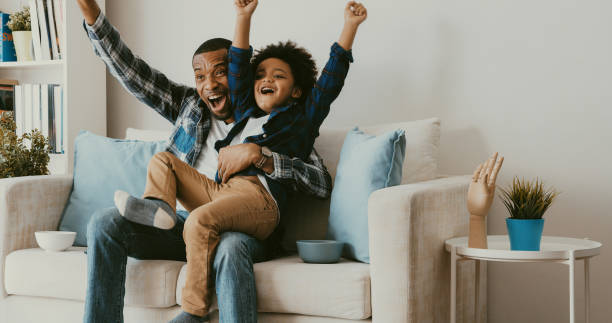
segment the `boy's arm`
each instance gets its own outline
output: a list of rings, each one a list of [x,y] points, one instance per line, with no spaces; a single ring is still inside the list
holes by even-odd
[[[228,82],[231,102],[235,108],[235,119],[240,119],[240,113],[246,109],[249,105],[249,101],[252,96],[253,84],[252,72],[250,66],[250,61],[252,54],[252,49],[249,44],[249,38],[251,18],[254,11],[258,3],[258,0],[235,0],[235,4],[237,13],[234,38],[228,54],[229,57],[228,62]]]
[[[330,105],[338,96],[343,86],[350,64],[353,60],[351,48],[359,25],[367,18],[367,11],[363,5],[354,1],[349,1],[346,6],[344,12],[344,17],[345,23],[338,42],[332,46],[329,59],[306,102],[306,112],[313,125],[318,128],[328,114]]]
[[[95,52],[104,62],[111,73],[121,84],[127,90],[139,100],[155,110],[172,123],[178,118],[183,101],[192,93],[196,93],[193,88],[181,85],[171,81],[162,73],[152,68],[140,58],[134,55],[120,37],[119,33],[108,21],[94,0],[77,0],[85,19],[84,26]]]

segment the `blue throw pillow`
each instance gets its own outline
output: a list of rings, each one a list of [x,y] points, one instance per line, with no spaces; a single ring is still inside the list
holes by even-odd
[[[344,242],[343,257],[369,263],[368,218],[368,198],[373,191],[387,187],[400,184],[402,176],[402,167],[405,155],[406,140],[403,130],[397,130],[376,136],[366,134],[356,128],[348,133],[342,147],[331,198],[330,213],[327,238]]]
[[[168,144],[164,141],[154,142],[114,139],[96,135],[86,131],[82,131],[75,140],[73,187],[68,202],[61,219],[59,229],[63,231],[77,231],[75,246],[86,246],[87,242],[86,237],[87,225],[92,214],[100,209],[114,206],[113,198],[115,190],[123,190],[135,196],[142,196],[145,187],[148,162],[154,154],[164,150]]]

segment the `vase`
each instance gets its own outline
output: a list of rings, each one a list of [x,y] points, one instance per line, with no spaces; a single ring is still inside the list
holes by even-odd
[[[32,45],[32,35],[31,31],[17,31],[13,32],[12,31],[14,44],[17,58],[18,61],[32,61],[31,51]]]
[[[544,219],[519,219],[507,218],[506,221],[507,228],[510,241],[511,250],[532,251],[539,251],[543,228],[544,223]]]

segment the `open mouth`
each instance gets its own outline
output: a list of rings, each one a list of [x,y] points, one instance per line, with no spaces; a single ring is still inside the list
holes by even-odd
[[[276,91],[272,88],[268,87],[263,87],[260,89],[260,93],[263,95],[273,94]]]
[[[214,94],[207,97],[210,107],[213,110],[218,110],[224,107],[226,99],[226,95],[218,94]]]

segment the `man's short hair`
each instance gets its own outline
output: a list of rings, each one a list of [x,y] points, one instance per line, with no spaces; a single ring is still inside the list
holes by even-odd
[[[302,47],[298,47],[293,41],[288,41],[269,45],[257,52],[253,59],[252,64],[254,73],[260,63],[269,58],[276,58],[282,60],[290,66],[295,84],[302,90],[302,96],[298,99],[299,103],[304,101],[316,82],[317,70],[316,64],[311,55],[307,50]]]
[[[229,49],[232,43],[233,42],[229,40],[224,38],[214,38],[208,40],[203,43],[198,47],[193,55],[194,56],[203,53],[214,51],[221,49]]]

